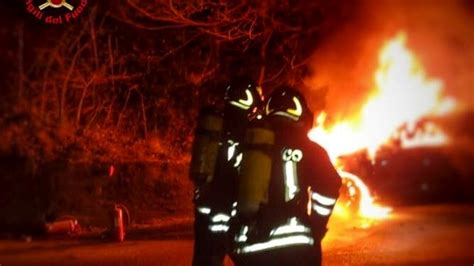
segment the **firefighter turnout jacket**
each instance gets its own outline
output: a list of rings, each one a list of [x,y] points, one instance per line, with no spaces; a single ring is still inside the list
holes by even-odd
[[[235,215],[235,186],[240,163],[242,159],[241,144],[248,120],[246,113],[240,112],[227,112],[223,123],[221,132],[219,132],[218,143],[212,177],[202,182],[195,182],[196,186],[195,195],[194,199],[197,213],[208,217],[209,221],[208,229],[210,233],[216,234],[225,233],[229,230],[229,222],[232,215]],[[207,143],[207,147],[212,146]]]
[[[299,127],[296,123],[286,122],[282,119],[267,120],[274,133],[274,145],[269,151],[272,162],[270,179],[268,183],[267,194],[255,215],[251,218],[240,219],[234,237],[234,256],[244,256],[248,254],[258,254],[258,252],[273,251],[281,248],[303,246],[312,246],[321,241],[326,232],[326,225],[334,207],[338,196],[341,183],[341,179],[332,164],[325,150],[317,144],[309,140],[307,136],[307,130]],[[242,215],[238,212],[236,221]],[[246,155],[245,149],[243,153],[244,159]]]

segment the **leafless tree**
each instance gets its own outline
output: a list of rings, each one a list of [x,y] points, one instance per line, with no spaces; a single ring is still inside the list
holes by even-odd
[[[18,90],[18,102],[11,102],[11,112],[6,112],[0,126],[5,129],[5,141],[18,144],[16,148],[23,152],[38,149],[37,156],[44,159],[46,153],[52,157],[73,151],[85,154],[100,155],[108,160],[110,156],[124,160],[141,160],[152,159],[162,153],[178,155],[189,148],[194,117],[200,105],[210,99],[222,95],[223,84],[235,75],[247,75],[263,86],[265,93],[282,82],[298,83],[307,73],[307,64],[320,38],[337,28],[340,22],[351,14],[351,1],[277,1],[157,0],[144,2],[136,0],[120,0],[90,4],[80,19],[64,27],[50,36],[44,35],[44,44],[25,47],[21,29],[29,25],[18,26],[18,87],[11,86],[10,90]],[[21,129],[14,118],[21,113],[21,121],[29,121],[28,128]],[[14,141],[20,134],[12,134],[14,128],[30,137],[20,141]],[[26,60],[23,49],[29,49],[34,56]],[[49,32],[45,24],[43,33]]]

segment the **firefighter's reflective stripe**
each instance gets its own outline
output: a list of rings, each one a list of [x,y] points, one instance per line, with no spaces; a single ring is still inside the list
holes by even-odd
[[[336,199],[328,197],[327,197],[316,192],[313,192],[311,198],[312,196],[312,199],[319,203],[319,204],[327,206],[331,206],[335,204],[336,200]]]
[[[293,97],[293,99],[292,99],[295,105],[295,108],[293,109],[287,109],[287,112],[292,115],[298,118],[300,117],[303,111],[302,105],[300,101],[297,97]]]
[[[238,142],[234,142],[233,140],[228,140],[229,148],[228,146],[227,155],[227,160],[230,161],[234,156],[236,148],[239,144]]]
[[[212,232],[224,233],[228,231],[229,227],[228,225],[224,224],[212,224],[210,225],[209,226],[209,230]]]
[[[313,208],[318,214],[323,216],[327,216],[331,213],[331,209],[321,206],[320,206],[315,203],[313,203]]]
[[[312,237],[302,234],[298,235],[294,235],[283,237],[270,239],[269,241],[258,243],[253,244],[237,249],[237,253],[249,253],[284,247],[295,245],[311,245],[314,243],[314,239]]]
[[[194,191],[194,200],[196,201],[200,199],[200,189],[198,188],[197,187]]]
[[[243,157],[243,153],[239,153],[236,158],[236,160],[233,166],[235,167],[239,167],[241,162],[242,162]]]
[[[235,251],[238,253],[249,253],[261,251],[283,247],[295,245],[311,245],[314,243],[314,239],[311,236],[311,229],[300,222],[298,218],[293,217],[287,220],[289,221],[285,224],[281,225],[270,231],[269,240],[264,242],[254,243],[245,245],[246,244],[242,244],[247,241],[247,234],[249,230],[248,226],[244,226],[236,237],[235,241],[244,245],[239,248]]]
[[[297,121],[300,117],[303,111],[302,105],[300,101],[297,97],[293,97],[293,103],[295,104],[295,108],[293,109],[288,109],[285,111],[278,111],[274,113],[274,115],[278,115],[290,118],[291,119]],[[270,110],[269,105],[270,107],[270,105],[271,97],[267,104],[265,108],[266,112],[267,115],[271,113],[274,110]]]
[[[297,149],[286,149],[283,151],[283,155],[282,157],[283,161],[290,161],[299,162],[303,158],[303,154],[301,150]]]
[[[232,206],[231,215],[232,217],[236,216],[237,212],[237,202],[234,202]]]
[[[291,161],[288,161],[284,163],[285,171],[285,182],[286,186],[285,201],[288,201],[294,198],[299,189],[298,190],[297,182],[296,163]]]
[[[222,213],[217,213],[210,218],[211,222],[209,226],[208,227],[209,230],[214,233],[225,233],[229,230],[229,226],[228,223],[230,219],[230,216],[226,214]]]
[[[211,209],[208,207],[197,207],[197,210],[199,213],[207,215],[211,213]]]
[[[296,121],[300,118],[293,115],[287,113],[287,112],[282,111],[278,111],[273,114],[276,115],[277,115],[286,117]]]
[[[278,227],[270,232],[270,236],[275,236],[287,234],[298,233],[308,233],[310,232],[310,228],[300,223],[298,219],[296,217],[292,217],[287,224]]]
[[[236,155],[236,149],[239,144],[238,142],[234,142],[233,140],[229,140],[227,141],[229,146],[227,150],[227,160],[230,161],[235,157],[235,161],[233,165],[233,167],[239,167],[243,157],[243,155],[244,154],[240,153]]]
[[[238,242],[243,243],[241,242],[246,242],[248,238],[247,236],[248,230],[249,229],[248,226],[243,226],[240,231],[238,235],[235,237],[235,241]]]
[[[333,207],[336,202],[336,199],[328,197],[316,192],[312,192],[311,194],[311,198],[313,202],[312,205],[313,210],[318,214],[322,216],[326,216],[330,215]]]
[[[246,110],[249,109],[253,102],[254,101],[253,96],[250,90],[248,89],[245,90],[247,99],[240,99],[237,101],[230,101],[230,104],[242,109]]]
[[[284,162],[284,168],[285,186],[286,184],[285,193],[285,201],[288,201],[294,198],[297,192],[299,191],[297,173],[297,163],[302,159],[303,155],[302,151],[297,149],[293,150],[291,149],[284,149],[282,158]]]
[[[215,215],[211,218],[211,221],[215,223],[218,222],[228,222],[230,220],[230,216],[226,215],[228,214],[221,213],[219,213]]]

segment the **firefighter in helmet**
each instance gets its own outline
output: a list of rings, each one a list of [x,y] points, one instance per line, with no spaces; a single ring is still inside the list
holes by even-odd
[[[312,125],[313,115],[307,106],[302,95],[290,87],[282,87],[275,90],[268,99],[265,106],[265,119],[248,128],[244,144],[243,157],[239,179],[237,201],[237,228],[234,237],[233,258],[237,265],[321,265],[321,242],[327,230],[326,226],[337,199],[341,182],[340,177],[330,161],[327,152],[317,144],[310,141],[307,134]]]
[[[194,227],[195,237],[193,261],[193,265],[222,265],[229,246],[228,232],[231,215],[235,215],[235,201],[236,193],[235,184],[242,156],[240,145],[249,119],[255,115],[262,102],[261,90],[252,83],[249,78],[241,77],[231,82],[226,88],[223,107],[213,106],[203,108],[199,114],[193,147],[190,169],[190,176],[195,185],[194,201],[195,205],[195,222]]]

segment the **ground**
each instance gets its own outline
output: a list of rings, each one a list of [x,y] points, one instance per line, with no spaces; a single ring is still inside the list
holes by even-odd
[[[390,218],[375,223],[366,221],[335,218],[330,222],[330,230],[323,243],[324,254],[323,265],[474,265],[474,254],[472,246],[474,242],[474,205],[436,205],[432,206],[408,207],[395,209]],[[0,241],[0,266],[22,265],[190,265],[193,244],[191,225],[192,219],[183,218],[160,228],[140,230],[130,233],[127,241],[120,243],[105,242],[95,239],[69,240],[48,240],[16,241],[6,240]],[[225,265],[233,265],[228,260]]]

